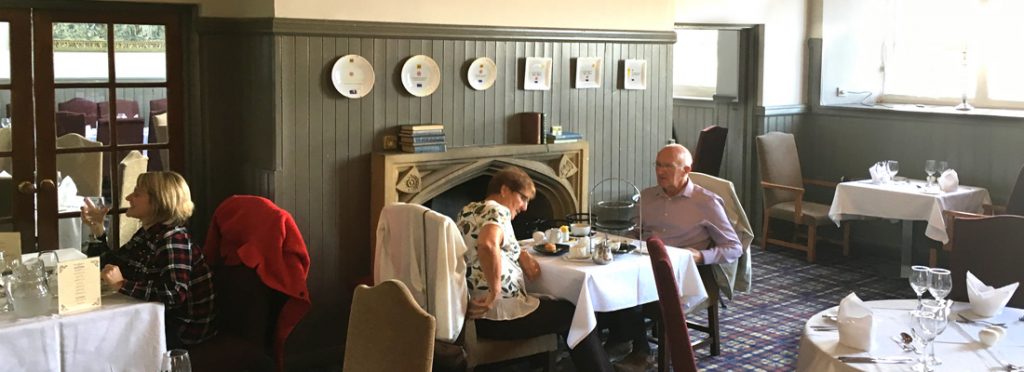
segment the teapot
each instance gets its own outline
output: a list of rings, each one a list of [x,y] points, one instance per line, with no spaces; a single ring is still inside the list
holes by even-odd
[[[50,313],[51,298],[45,275],[43,262],[35,257],[27,260],[16,260],[11,263],[12,274],[7,279],[6,286],[9,300],[13,306],[16,316],[20,318],[44,315]]]
[[[614,256],[612,251],[612,247],[607,238],[595,245],[593,251],[592,257],[593,261],[597,264],[604,265],[609,263],[614,260]]]

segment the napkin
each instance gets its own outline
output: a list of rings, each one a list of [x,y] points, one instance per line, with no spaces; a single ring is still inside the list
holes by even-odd
[[[873,313],[855,293],[851,293],[840,301],[838,313],[838,321],[839,343],[852,348],[865,351],[870,351],[872,347],[873,331]]]
[[[83,203],[82,198],[77,195],[78,192],[76,184],[70,176],[67,176],[62,179],[58,188],[58,207],[62,210],[79,209]]]
[[[966,277],[967,291],[971,309],[976,314],[985,317],[991,317],[996,315],[1003,309],[1017,289],[1019,282],[1013,283],[997,289],[985,284],[968,271]]]
[[[957,172],[953,169],[948,169],[941,174],[938,180],[938,184],[940,189],[944,192],[952,192],[957,190],[959,182]]]
[[[881,162],[877,162],[869,168],[869,173],[873,182],[876,183],[881,183],[884,179],[886,175],[886,170],[883,170],[883,165]]]

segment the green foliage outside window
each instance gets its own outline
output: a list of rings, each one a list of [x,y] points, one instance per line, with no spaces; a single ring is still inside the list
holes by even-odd
[[[54,23],[53,30],[54,50],[60,52],[103,52],[107,50],[107,24],[87,23]],[[161,25],[115,24],[114,29],[115,52],[163,52],[165,47],[165,27]]]

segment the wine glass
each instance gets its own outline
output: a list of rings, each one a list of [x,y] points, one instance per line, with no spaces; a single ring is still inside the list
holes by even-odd
[[[191,365],[189,356],[187,350],[181,349],[173,349],[165,352],[163,358],[161,369],[161,372],[191,372]]]
[[[926,187],[931,187],[935,179],[935,174],[938,170],[938,165],[936,160],[926,160],[925,168],[925,172],[926,172],[928,176],[926,182]]]
[[[936,300],[943,301],[945,297],[950,291],[952,287],[952,280],[950,271],[946,269],[936,268],[929,269],[928,282],[928,291]]]
[[[84,204],[83,221],[88,228],[88,224],[97,221],[103,223],[105,216],[111,208],[111,205],[101,196],[89,196],[84,198]],[[99,242],[98,238],[90,234],[88,242],[93,243]]]
[[[937,168],[937,172],[938,176],[941,176],[945,171],[949,169],[948,162],[946,161],[939,161],[938,164]]]
[[[899,162],[895,160],[889,160],[886,162],[886,166],[889,174],[890,179],[895,183],[895,178],[898,173],[899,169]]]
[[[916,294],[918,299],[918,308],[920,308],[922,303],[922,295],[928,290],[929,278],[929,267],[916,265],[911,267],[912,271],[909,278],[910,285]]]
[[[914,332],[923,341],[925,349],[927,352],[921,359],[919,364],[915,366],[915,370],[929,371],[933,371],[935,366],[942,363],[935,357],[934,342],[938,335],[942,334],[948,325],[948,309],[943,302],[939,301],[934,304],[924,304],[920,310],[911,311],[912,317],[914,321]]]
[[[7,265],[4,252],[0,250],[0,313],[8,312],[11,311],[10,300],[7,293],[7,281],[5,280],[5,276],[3,272],[7,270]]]

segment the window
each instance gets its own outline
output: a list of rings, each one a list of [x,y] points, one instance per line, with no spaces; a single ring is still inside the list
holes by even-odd
[[[885,43],[883,58],[884,83],[882,89],[882,100],[886,102],[909,103],[956,104],[964,97],[974,106],[996,108],[1024,108],[1024,89],[1020,89],[1024,81],[1024,49],[1020,48],[1019,41],[1024,39],[1024,25],[1020,21],[1024,15],[1024,2],[1011,0],[901,0],[888,2]]]
[[[677,40],[673,49],[673,97],[702,98],[711,98],[716,93],[718,74],[718,30],[700,29],[676,29]]]

